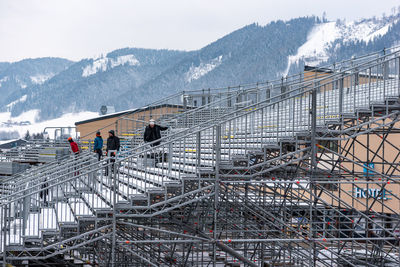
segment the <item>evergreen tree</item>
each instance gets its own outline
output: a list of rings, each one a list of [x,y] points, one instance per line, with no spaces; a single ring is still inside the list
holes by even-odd
[[[31,137],[28,129],[24,137],[25,141],[26,139],[27,141],[31,139]]]

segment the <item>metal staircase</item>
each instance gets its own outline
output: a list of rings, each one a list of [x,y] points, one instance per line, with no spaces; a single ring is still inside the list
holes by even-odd
[[[133,146],[121,152],[115,162],[105,159],[99,162],[90,153],[37,167],[1,183],[0,212],[1,237],[0,248],[4,262],[19,266],[39,264],[97,266],[369,266],[395,266],[400,263],[398,250],[400,222],[398,205],[400,198],[394,186],[399,186],[399,163],[400,149],[396,144],[397,124],[400,119],[400,50],[391,48],[384,56],[369,55],[358,61],[342,65],[340,71],[325,71],[323,76],[287,81],[281,94],[267,97],[266,90],[283,84],[279,81],[256,86],[256,93],[265,95],[247,103],[238,97],[251,91],[221,92],[217,100],[175,115],[168,114],[160,119],[172,128],[158,147],[132,142]],[[393,156],[388,158],[383,149]],[[139,135],[143,129],[132,132]]]

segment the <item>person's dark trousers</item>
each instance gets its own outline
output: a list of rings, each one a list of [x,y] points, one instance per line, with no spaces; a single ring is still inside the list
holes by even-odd
[[[109,162],[111,163],[111,167],[109,166],[106,167],[105,172],[105,176],[108,176],[108,171],[110,167],[111,169],[111,173],[114,173],[114,165],[115,159],[110,159]]]
[[[115,155],[113,152],[111,155],[112,158],[107,162],[110,163],[111,163],[111,172],[114,173],[114,164],[113,164],[115,161]],[[106,166],[105,172],[105,176],[108,176],[108,171],[110,167],[108,166]]]
[[[43,201],[45,205],[46,207],[48,203],[48,198],[49,192],[48,185],[49,187],[48,183],[46,183],[41,186],[42,190],[40,193],[40,198],[44,200]]]
[[[98,161],[100,161],[102,156],[102,150],[100,149],[96,149],[95,151],[98,155]]]

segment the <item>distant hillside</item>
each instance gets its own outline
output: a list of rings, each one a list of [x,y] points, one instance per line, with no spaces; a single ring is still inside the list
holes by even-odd
[[[13,107],[12,114],[17,115],[26,110],[37,109],[41,110],[40,119],[48,119],[57,117],[67,112],[82,111],[98,111],[101,105],[105,103],[115,105],[117,109],[121,107],[116,103],[110,103],[110,99],[139,87],[153,78],[165,71],[169,66],[170,62],[178,61],[186,53],[176,51],[162,50],[134,49],[123,49],[117,50],[99,58],[93,59],[84,59],[72,65],[67,69],[61,72],[45,83],[40,85],[31,86],[28,90],[28,97],[24,103],[16,103]]]
[[[36,59],[27,59],[14,63],[0,63],[0,110],[4,111],[13,107],[16,101],[26,99],[28,92],[31,94],[35,91],[30,89],[30,88],[44,83],[61,72],[67,69],[73,62],[65,59],[57,58],[40,58]]]
[[[235,31],[197,51],[179,51],[132,48],[119,49],[98,58],[84,59],[75,63],[60,59],[37,59],[37,68],[42,65],[38,63],[47,60],[58,60],[56,65],[40,71],[33,71],[36,60],[28,60],[15,63],[0,63],[0,92],[7,96],[0,101],[0,108],[4,110],[9,109],[14,117],[25,111],[36,109],[40,110],[40,120],[58,117],[67,112],[86,111],[98,111],[101,105],[113,105],[118,110],[142,106],[168,95],[184,90],[230,86],[274,79],[301,71],[305,64],[316,66],[389,47],[400,42],[400,15],[394,15],[389,17],[365,19],[357,21],[347,22],[342,21],[330,22],[314,17],[306,17],[283,21],[276,21],[263,26],[252,24]],[[16,69],[13,75],[7,73],[20,65],[29,63],[33,66]]]

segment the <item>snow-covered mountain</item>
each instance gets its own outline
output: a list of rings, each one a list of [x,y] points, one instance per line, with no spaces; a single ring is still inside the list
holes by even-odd
[[[43,84],[54,76],[68,68],[73,62],[65,59],[57,58],[40,58],[36,59],[28,59],[13,63],[0,63],[0,111],[4,111],[11,108],[18,101],[22,103],[26,100],[26,92],[30,87]]]
[[[263,26],[256,24],[247,25],[196,51],[179,51],[130,48],[119,49],[102,56],[75,62],[59,59],[36,59],[40,61],[58,60],[55,66],[44,69],[17,67],[26,64],[33,64],[35,60],[28,60],[15,63],[0,63],[0,93],[4,96],[0,100],[0,110],[10,111],[11,116],[15,117],[33,110],[38,110],[35,120],[40,121],[56,118],[66,113],[82,112],[86,111],[97,112],[102,104],[114,106],[117,111],[145,105],[178,91],[185,90],[228,86],[251,83],[273,79],[303,70],[304,65],[316,66],[375,51],[400,43],[400,14],[387,17],[363,19],[356,21],[329,21],[315,17],[298,18],[287,21],[275,21]]]
[[[139,61],[137,60],[135,56],[131,54],[132,55],[128,55],[118,56],[118,57],[114,59],[114,58],[105,57],[103,56],[99,58],[93,59],[93,62],[85,67],[84,68],[82,72],[82,77],[87,77],[91,75],[95,74],[98,72],[104,72],[118,66],[124,65],[126,64],[130,66],[140,65]]]
[[[357,21],[352,21],[348,22],[339,20],[335,22],[327,22],[315,25],[308,35],[307,40],[297,51],[295,55],[289,55],[288,60],[288,66],[283,75],[288,75],[290,68],[294,65],[298,65],[302,60],[304,64],[315,66],[327,62],[329,62],[332,56],[341,46],[357,43],[362,43],[366,45],[372,44],[387,34],[388,34],[389,30],[393,31],[394,26],[396,26],[400,20],[400,16],[392,16],[379,19],[365,19]],[[388,43],[386,47],[393,45],[393,44]]]

